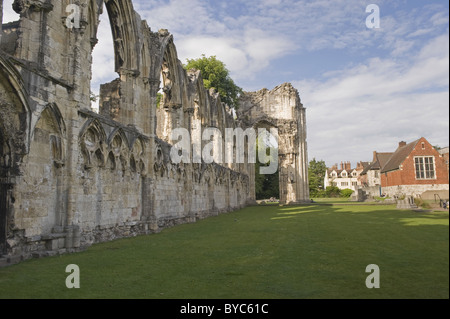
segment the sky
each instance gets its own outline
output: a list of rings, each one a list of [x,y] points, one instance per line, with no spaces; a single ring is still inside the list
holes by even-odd
[[[214,55],[226,65],[235,83],[246,91],[256,91],[263,88],[272,89],[279,84],[290,82],[298,90],[302,103],[306,109],[309,159],[323,160],[328,166],[349,160],[354,168],[359,161],[371,161],[373,152],[394,152],[400,141],[412,142],[424,136],[432,145],[449,146],[449,5],[447,1],[323,0],[312,1],[300,0],[235,0],[223,1],[201,0],[133,0],[134,8],[155,33],[160,29],[167,29],[173,34],[179,60],[184,63],[188,59]],[[115,79],[112,37],[106,12],[101,17],[98,37],[99,41],[93,53],[94,59],[92,89],[97,93],[100,84]],[[371,3],[379,7],[379,28],[368,28],[376,21],[371,19],[375,12],[366,10]],[[4,0],[4,22],[18,18],[9,8],[12,0]]]

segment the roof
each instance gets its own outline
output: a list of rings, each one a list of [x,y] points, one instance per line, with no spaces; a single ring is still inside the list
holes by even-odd
[[[379,169],[383,168],[386,164],[391,158],[394,154],[393,152],[385,152],[383,153],[377,153],[377,161],[379,165],[378,168]]]
[[[382,153],[376,152],[375,155],[376,160],[366,167],[364,169],[360,174],[361,175],[365,175],[370,170],[380,170],[389,160],[394,153],[392,152],[384,152]]]
[[[334,170],[338,175],[339,177],[343,171],[345,171],[350,174],[354,171],[357,171],[355,170],[357,169],[353,168],[349,170],[343,169],[336,169],[330,168],[332,169],[327,169],[327,174],[330,175]]]
[[[372,163],[363,169],[363,171],[359,174],[361,175],[363,175],[368,174],[366,173],[370,170],[374,170],[377,168],[374,168],[374,167],[377,162],[373,162],[375,163]]]
[[[448,146],[443,148],[442,148],[438,151],[441,155],[448,154],[449,152],[449,148]]]
[[[418,140],[417,140],[397,149],[390,158],[385,164],[385,165],[380,166],[382,167],[381,171],[382,173],[391,171],[399,169],[401,164],[412,151],[420,140],[419,138]]]
[[[364,162],[362,161],[358,163],[361,167],[362,165],[363,170],[365,169],[371,165],[371,162]],[[355,168],[357,169],[360,167]]]

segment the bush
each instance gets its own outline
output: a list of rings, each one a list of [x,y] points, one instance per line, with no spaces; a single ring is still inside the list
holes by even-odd
[[[326,197],[333,198],[340,197],[341,191],[337,186],[328,186],[325,191],[326,195]]]
[[[420,207],[424,209],[428,209],[431,208],[430,204],[424,201],[423,199],[419,198],[414,198],[414,203],[415,201],[416,206]]]
[[[352,195],[354,191],[350,189],[343,189],[345,190],[341,190],[341,192],[340,197],[344,198],[348,198],[352,196],[350,195]]]
[[[310,191],[310,197],[313,198],[326,198],[327,196],[326,191],[324,190],[313,190],[315,191]]]

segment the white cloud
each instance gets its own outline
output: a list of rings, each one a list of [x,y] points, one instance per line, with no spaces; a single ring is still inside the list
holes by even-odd
[[[225,63],[228,69],[232,72],[238,72],[248,64],[246,53],[236,44],[236,40],[232,38],[219,38],[208,36],[199,36],[197,37],[183,37],[177,41],[177,49],[180,57],[181,56],[192,58],[200,57],[203,53],[207,56],[217,56],[218,59]],[[184,64],[186,61],[181,60]]]
[[[114,52],[114,48],[110,24],[108,15],[105,8],[100,18],[100,22],[97,34],[98,42],[94,48],[93,53],[92,78],[92,90],[98,95],[99,85],[112,80],[118,77],[118,75],[115,71]]]
[[[449,127],[449,70],[448,33],[431,40],[410,60],[400,62],[394,59],[372,59],[350,69],[331,73],[321,82],[299,81],[293,84],[299,89],[302,100],[306,107],[309,132],[309,148],[310,156],[326,160],[328,165],[345,160],[370,160],[372,151],[393,151],[400,140],[411,141],[424,136],[433,144],[448,145],[449,141],[448,131]]]
[[[3,23],[7,23],[19,20],[20,16],[12,9],[12,5],[14,0],[4,0],[3,3],[3,19],[2,17]]]
[[[180,61],[205,55],[215,55],[226,64],[233,78],[247,83],[254,87],[265,87],[269,82],[283,74],[295,74],[299,76],[291,81],[299,90],[303,102],[307,108],[309,156],[326,160],[328,165],[345,160],[370,160],[373,150],[392,151],[400,139],[410,141],[424,135],[432,144],[448,146],[449,110],[449,64],[448,7],[439,1],[416,4],[378,0],[381,11],[381,28],[368,30],[365,25],[367,2],[356,0],[245,0],[234,0],[218,2],[197,0],[133,0],[134,7],[154,32],[163,27],[173,34]],[[93,53],[92,90],[98,94],[99,84],[114,80],[117,76],[114,70],[114,52],[110,27],[105,9],[98,33],[99,42]],[[340,64],[348,67],[332,67],[328,72],[301,78],[298,71],[307,63],[320,66],[322,61],[314,56],[318,52],[331,59],[336,51],[349,56]],[[19,17],[11,8],[13,0],[4,0],[3,22],[15,21]],[[274,61],[286,60],[284,70],[273,66]],[[260,76],[267,69],[268,79]],[[288,60],[294,51],[296,60]]]

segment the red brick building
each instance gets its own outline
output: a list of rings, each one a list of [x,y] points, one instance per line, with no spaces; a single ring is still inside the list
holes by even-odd
[[[424,137],[408,144],[405,142],[400,142],[397,149],[381,169],[381,183],[382,193],[388,196],[399,196],[403,195],[410,196],[418,196],[427,191],[433,191],[440,192],[449,190],[449,182],[447,166],[443,157]]]

